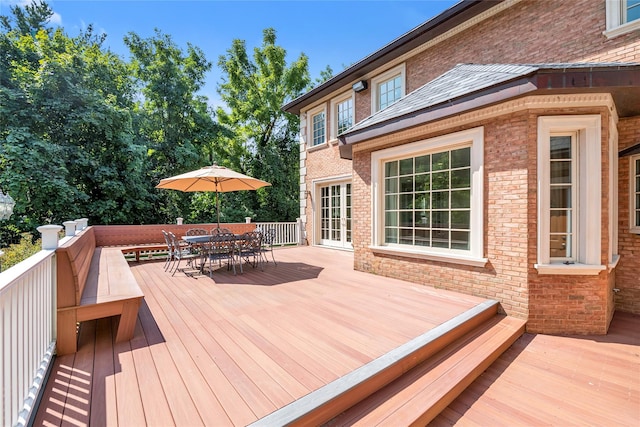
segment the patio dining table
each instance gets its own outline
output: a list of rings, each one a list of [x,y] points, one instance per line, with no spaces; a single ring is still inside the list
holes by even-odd
[[[200,268],[200,273],[203,273],[207,257],[211,257],[212,252],[220,262],[225,256],[231,260],[233,269],[235,275],[235,259],[236,255],[240,264],[241,273],[243,272],[242,263],[242,258],[249,258],[244,253],[242,249],[246,245],[245,238],[247,233],[242,234],[233,234],[232,244],[226,246],[222,244],[231,240],[231,234],[219,234],[197,235],[182,236],[182,240],[195,247],[205,248],[207,244],[218,246],[215,250],[211,247],[207,250],[203,250],[202,253]],[[258,241],[258,247],[261,245]],[[210,277],[212,272],[210,268]]]

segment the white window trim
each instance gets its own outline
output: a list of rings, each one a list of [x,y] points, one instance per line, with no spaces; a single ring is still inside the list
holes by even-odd
[[[597,115],[570,116],[543,116],[538,118],[538,172],[538,235],[537,262],[534,266],[540,274],[583,275],[596,275],[607,267],[601,264],[601,211],[602,207],[601,178],[601,117]],[[550,199],[549,189],[550,185],[550,137],[553,133],[578,131],[578,154],[575,161],[579,168],[577,185],[578,197],[578,210],[575,220],[578,226],[577,239],[576,263],[569,265],[551,262],[549,247],[550,217],[549,219]]]
[[[373,114],[379,111],[378,100],[378,85],[390,79],[399,74],[400,74],[401,78],[401,98],[406,94],[406,67],[404,63],[403,63],[379,75],[372,78],[371,83],[371,110],[372,114]]]
[[[330,130],[331,134],[330,138],[330,142],[333,142],[337,140],[338,128],[338,119],[337,108],[339,104],[349,99],[351,99],[353,107],[352,116],[352,125],[355,124],[355,100],[354,93],[355,92],[351,91],[346,93],[331,100],[331,128]]]
[[[602,33],[608,38],[613,38],[635,30],[640,29],[640,19],[625,23],[622,22],[623,8],[626,0],[606,0],[606,30]]]
[[[311,150],[326,146],[328,141],[327,126],[327,118],[326,105],[322,105],[314,108],[307,111],[306,115],[307,129],[307,149]],[[324,113],[325,127],[325,139],[322,143],[315,145],[313,143],[313,117],[320,113]]]
[[[486,265],[488,259],[483,257],[484,251],[484,126],[467,130],[382,150],[372,153],[371,160],[371,186],[372,244],[369,248],[374,252],[390,254],[406,257],[423,259],[482,267]],[[384,162],[399,158],[406,158],[422,152],[454,149],[458,147],[471,145],[471,202],[470,251],[433,248],[427,247],[423,248],[408,246],[389,246],[384,244],[384,226],[383,222],[384,214],[384,183]]]
[[[635,161],[640,159],[640,154],[630,156],[629,165],[630,176],[629,179],[629,210],[630,216],[629,220],[630,230],[629,228],[630,233],[640,234],[640,227],[635,225],[636,220],[635,215],[635,192],[640,190],[636,188],[635,175]]]

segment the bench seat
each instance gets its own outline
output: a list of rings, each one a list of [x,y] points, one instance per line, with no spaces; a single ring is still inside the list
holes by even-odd
[[[95,237],[90,227],[57,248],[58,302],[57,312],[58,316],[57,351],[59,355],[77,352],[77,326],[78,322],[120,315],[115,342],[129,341],[133,336],[139,307],[144,296],[120,248],[95,247]]]

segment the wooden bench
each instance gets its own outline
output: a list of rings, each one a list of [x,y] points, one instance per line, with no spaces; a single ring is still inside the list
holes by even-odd
[[[139,307],[144,296],[120,248],[96,246],[96,238],[93,227],[88,227],[56,249],[57,279],[57,351],[59,355],[77,352],[77,326],[78,322],[119,315],[116,342],[129,341],[133,336]]]

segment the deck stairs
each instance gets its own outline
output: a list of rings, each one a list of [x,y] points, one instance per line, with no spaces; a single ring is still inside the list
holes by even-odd
[[[526,321],[498,314],[498,301],[488,300],[356,370],[270,414],[251,425],[258,426],[288,425],[295,426],[323,425],[327,427],[348,426],[394,426],[425,425],[442,411],[524,333]]]

